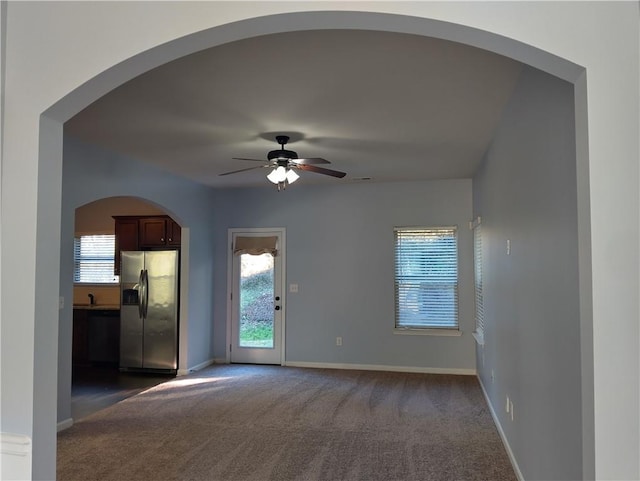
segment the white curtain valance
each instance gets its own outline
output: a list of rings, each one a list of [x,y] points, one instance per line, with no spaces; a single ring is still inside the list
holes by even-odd
[[[270,253],[275,257],[277,254],[277,236],[259,237],[238,236],[235,239],[233,250],[234,255],[240,255],[245,254],[258,255],[266,253]]]

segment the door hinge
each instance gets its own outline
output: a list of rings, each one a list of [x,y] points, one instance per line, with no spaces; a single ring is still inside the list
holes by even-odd
[[[230,300],[233,300],[233,292],[231,292],[230,295]]]
[[[231,343],[229,348],[230,352],[232,351],[232,347]]]

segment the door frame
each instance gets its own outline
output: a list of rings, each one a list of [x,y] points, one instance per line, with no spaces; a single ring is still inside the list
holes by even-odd
[[[285,365],[286,341],[286,292],[286,228],[282,227],[276,227],[272,228],[228,228],[227,251],[227,295],[226,293],[227,305],[226,338],[226,349],[225,359],[228,365],[231,361],[232,327],[232,310],[233,308],[231,296],[233,289],[233,239],[234,235],[239,233],[256,234],[271,232],[277,232],[280,239],[280,245],[278,248],[278,255],[280,256],[281,270],[281,283],[280,287],[281,297],[281,316],[280,337],[281,341],[280,346],[280,365]]]

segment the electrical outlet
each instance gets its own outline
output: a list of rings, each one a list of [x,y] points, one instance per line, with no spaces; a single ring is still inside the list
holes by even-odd
[[[506,404],[505,408],[507,413],[509,413],[510,412],[510,408],[511,404],[509,397],[507,395],[506,400]]]
[[[336,336],[336,345],[338,346],[342,346],[342,337],[338,336],[337,338]]]
[[[511,253],[511,242],[508,238],[506,242],[506,247],[507,255],[510,255]]]
[[[299,291],[299,287],[297,283],[291,283],[289,287],[289,292],[294,293],[300,292]]]

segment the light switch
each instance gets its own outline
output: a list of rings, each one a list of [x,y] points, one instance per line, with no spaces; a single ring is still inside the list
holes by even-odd
[[[290,286],[289,291],[292,293],[297,293],[299,289],[299,288],[298,284],[292,283]]]
[[[507,255],[510,255],[511,253],[511,241],[508,239],[507,238],[506,245]]]

